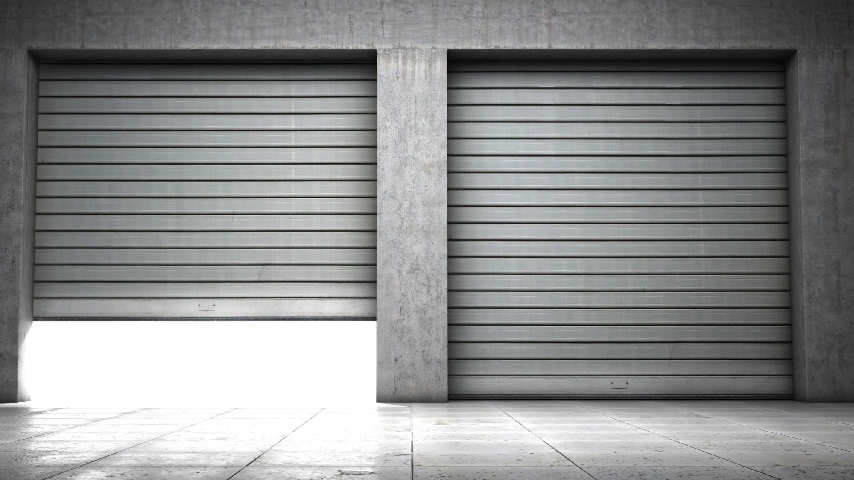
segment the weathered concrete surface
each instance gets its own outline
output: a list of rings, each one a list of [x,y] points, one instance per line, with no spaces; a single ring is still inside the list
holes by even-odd
[[[790,109],[796,117],[796,127],[792,130],[791,150],[793,211],[798,211],[792,222],[793,252],[793,320],[796,358],[795,393],[797,399],[807,401],[854,401],[854,192],[854,95],[854,50],[843,50],[800,50],[793,62],[798,84],[797,93],[790,96]]]
[[[29,98],[28,83],[29,55],[23,50],[0,49],[0,402],[13,402],[27,399],[21,380],[20,369],[20,348],[31,320],[31,281],[32,248],[29,238],[32,221],[31,201],[28,196],[32,194],[30,187],[31,177],[29,139],[36,131],[28,129],[27,103]]]
[[[852,44],[852,3],[845,0],[781,0],[767,1],[711,0],[696,2],[681,0],[479,0],[443,0],[428,2],[417,0],[316,0],[304,1],[258,0],[144,0],[134,1],[94,0],[5,0],[0,7],[0,45],[21,48],[153,49],[174,48],[378,48],[401,47],[445,48],[570,48],[592,49],[637,48],[797,48]]]
[[[446,50],[392,49],[378,51],[378,175],[377,302],[378,362],[377,397],[380,402],[447,401],[447,59]]]

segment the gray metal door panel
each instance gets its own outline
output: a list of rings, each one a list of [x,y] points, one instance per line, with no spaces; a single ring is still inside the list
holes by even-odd
[[[376,113],[376,97],[278,97],[253,98],[249,97],[221,98],[213,97],[161,97],[157,98],[97,97],[44,97],[39,99],[39,113],[62,113],[75,114],[92,113],[115,114],[201,114],[205,113],[256,114],[301,114]]]
[[[38,164],[167,164],[171,165],[190,164],[237,164],[242,165],[269,164],[280,165],[282,169],[288,164],[376,164],[376,148],[350,147],[282,148],[278,147],[262,148],[242,148],[238,147],[220,148],[190,148],[160,147],[138,148],[88,148],[84,147],[64,148],[38,148]]]
[[[376,130],[376,116],[369,114],[340,114],[298,115],[267,115],[255,117],[236,114],[188,114],[180,115],[158,114],[40,114],[38,119],[40,130],[180,130],[299,130]],[[757,123],[754,128],[768,135],[773,135],[772,127]],[[733,136],[737,133],[722,132]]]
[[[452,397],[695,396],[790,396],[792,389],[785,83],[782,65],[770,62],[469,62],[449,65],[448,150],[449,392]]]
[[[339,65],[307,64],[261,65],[239,64],[228,65],[218,64],[189,64],[185,65],[167,64],[44,64],[40,66],[40,79],[45,80],[224,80],[301,80],[305,81],[316,80],[324,81],[333,80],[376,80],[376,66],[372,64],[343,64]]]
[[[273,317],[372,318],[376,312],[376,67],[370,64],[240,65],[162,65],[44,64],[40,70],[35,255],[34,316],[38,318],[142,318]]]
[[[283,246],[294,248],[376,248],[376,232],[329,231],[309,232],[122,232],[78,232],[48,231],[35,233],[35,247],[40,248],[219,248],[232,249],[255,248],[279,248]]]
[[[448,207],[501,206],[535,206],[539,207],[572,206],[604,207],[615,206],[645,206],[654,207],[701,206],[730,207],[746,205],[759,206],[787,206],[787,192],[783,190],[753,190],[600,190],[592,191],[564,190],[538,191],[535,196],[526,191],[490,190],[455,190],[448,193]]]
[[[39,94],[43,97],[66,97],[71,96],[102,97],[332,97],[351,97],[376,96],[376,82],[367,80],[333,81],[287,80],[254,80],[242,81],[212,80],[199,81],[177,80],[158,80],[154,81],[140,80],[95,80],[79,81],[50,80],[39,82]]]
[[[513,97],[507,97],[505,89],[476,89],[456,88],[448,92],[448,101],[453,104],[502,105],[627,105],[685,105],[754,104],[781,105],[785,104],[785,88],[713,89],[624,89],[614,88],[606,89],[584,88],[562,89],[556,91],[552,89],[524,88],[514,89]]]
[[[108,214],[112,213],[133,214],[376,214],[376,198],[314,198],[310,203],[301,198],[259,198],[255,197],[239,198],[78,198],[61,197],[63,198],[40,198],[36,203],[36,212],[43,214],[74,213],[79,214]]]

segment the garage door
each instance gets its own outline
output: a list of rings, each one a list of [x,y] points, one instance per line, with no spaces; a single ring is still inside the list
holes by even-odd
[[[449,354],[449,391],[452,397],[696,396],[789,396],[792,390],[786,140],[785,79],[782,65],[775,63],[516,63],[468,62],[451,65],[448,82]]]
[[[35,255],[34,316],[39,318],[328,317],[375,317],[376,282],[376,68],[375,64],[229,65],[145,65],[45,64],[40,67]]]

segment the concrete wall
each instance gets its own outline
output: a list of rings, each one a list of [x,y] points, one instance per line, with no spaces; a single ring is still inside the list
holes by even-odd
[[[797,82],[789,92],[789,108],[792,116],[790,128],[790,196],[792,204],[792,262],[793,322],[795,341],[795,397],[808,401],[854,401],[854,157],[854,50],[811,50],[798,53],[790,62],[789,78]]]
[[[378,53],[378,92],[377,277],[377,401],[385,402],[447,401],[447,111],[447,56],[445,50],[415,49],[385,49]]]
[[[24,401],[28,399],[21,374],[21,348],[31,321],[32,289],[32,234],[34,193],[32,189],[34,164],[33,154],[35,129],[30,110],[33,92],[31,83],[34,65],[26,51],[19,49],[0,49],[0,402]]]
[[[4,0],[0,6],[0,163],[0,239],[2,243],[0,274],[0,400],[19,400],[18,350],[29,319],[31,260],[31,161],[32,119],[27,114],[29,54],[114,59],[135,57],[232,58],[274,58],[291,49],[325,55],[319,49],[377,49],[379,64],[379,236],[378,329],[379,335],[378,398],[382,400],[443,400],[446,394],[444,285],[445,179],[445,49],[556,49],[594,58],[620,50],[623,57],[652,58],[677,54],[729,56],[765,49],[767,56],[796,53],[790,67],[791,101],[793,311],[795,331],[796,397],[803,400],[854,400],[854,230],[852,151],[852,65],[854,2],[842,0],[811,1],[673,0],[508,0],[458,1],[310,0],[298,3],[284,0],[148,0],[132,1],[98,0]]]

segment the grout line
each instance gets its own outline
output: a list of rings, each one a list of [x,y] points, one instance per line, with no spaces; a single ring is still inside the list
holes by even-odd
[[[737,425],[749,428],[763,432],[781,436],[809,443],[814,445],[818,445],[839,450],[848,453],[854,453],[854,450],[851,450],[806,439],[795,436],[774,431],[751,425],[728,420],[705,414],[698,413],[682,408],[682,410],[701,417],[712,419],[735,425]],[[842,423],[839,425],[846,425],[848,424]],[[829,422],[828,423],[833,424],[833,422]]]
[[[57,473],[43,479],[47,480],[96,462],[147,443],[164,437],[171,434],[199,424],[230,412],[236,410],[236,408],[230,409],[213,416],[168,432],[148,439],[120,450],[118,450],[102,457],[90,461],[61,472]],[[135,413],[138,411],[148,410],[151,408],[143,408],[130,413]]]
[[[493,404],[495,407],[514,421],[521,426],[527,431],[536,437],[542,442],[564,458],[572,464],[591,478],[595,480],[597,479],[582,467],[572,460],[570,458],[554,447],[537,434],[532,431],[518,420],[504,410],[497,404]]]
[[[322,412],[327,407],[323,407],[313,415],[306,420],[291,431],[286,434],[269,448],[265,450],[254,458],[248,463],[242,467],[228,478],[227,480],[231,480],[233,478],[253,463],[259,458],[271,450],[283,441],[288,437],[306,424]]]
[[[738,466],[775,479],[776,480],[781,480],[780,478],[750,467],[745,465],[740,464],[734,461],[706,451],[699,448],[679,441],[669,437],[630,423],[619,419],[585,406],[581,405],[581,407],[619,422],[633,427],[646,432],[666,439],[673,442],[690,448],[726,461]]]
[[[79,427],[89,426],[102,421],[109,420],[140,411],[145,409],[137,409],[130,411],[121,413],[115,416],[97,419],[92,422],[74,425],[64,428],[58,430],[54,430],[9,442],[0,442],[0,444],[10,444],[53,434],[73,429]],[[60,410],[64,408],[59,408],[49,411]]]

